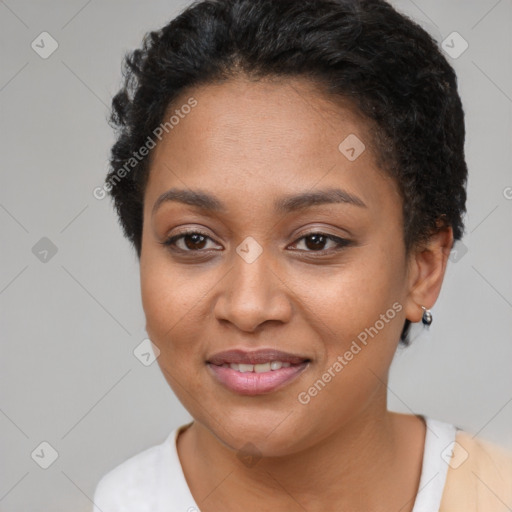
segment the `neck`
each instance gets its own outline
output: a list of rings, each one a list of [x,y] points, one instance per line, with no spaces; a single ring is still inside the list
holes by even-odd
[[[387,411],[385,395],[380,407],[369,407],[338,429],[311,447],[285,456],[276,457],[268,456],[261,458],[253,465],[244,465],[237,457],[235,452],[224,445],[203,425],[196,422],[179,438],[178,449],[188,484],[202,511],[222,509],[227,512],[243,504],[245,512],[274,508],[278,510],[306,510],[310,512],[339,509],[358,510],[381,510],[384,503],[406,512],[411,510],[418,484],[422,458],[415,458],[412,465],[404,465],[404,458],[414,458],[410,453],[412,442],[406,442],[409,448],[404,450],[403,439],[411,436],[403,427],[401,415]],[[408,494],[404,492],[403,487],[408,487]]]

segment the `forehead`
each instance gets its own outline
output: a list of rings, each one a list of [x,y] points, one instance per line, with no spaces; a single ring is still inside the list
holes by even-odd
[[[183,139],[193,137],[196,144],[204,150],[214,151],[219,148],[226,152],[231,148],[250,150],[266,150],[264,155],[271,159],[279,153],[285,156],[299,155],[315,150],[321,152],[336,150],[344,132],[356,133],[369,144],[369,136],[367,125],[350,103],[341,99],[334,101],[328,99],[318,86],[303,79],[268,78],[259,81],[237,78],[221,83],[203,86],[182,94],[168,110],[171,115],[192,96],[197,100],[197,105],[168,135],[167,139]],[[204,155],[190,152],[189,157]]]
[[[395,204],[398,196],[394,181],[377,167],[368,124],[348,102],[329,100],[314,83],[297,79],[276,79],[253,82],[247,79],[234,79],[220,84],[201,86],[182,94],[167,111],[165,119],[180,112],[180,106],[186,104],[192,96],[198,104],[186,114],[181,113],[179,120],[164,136],[152,153],[151,169],[145,196],[145,208],[151,208],[162,192],[173,187],[210,190],[213,194],[255,204],[277,195],[323,187],[341,187],[382,209],[386,203]]]

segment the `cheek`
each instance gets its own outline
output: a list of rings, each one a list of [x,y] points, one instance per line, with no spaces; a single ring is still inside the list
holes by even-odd
[[[374,324],[396,301],[400,302],[402,298],[403,283],[396,269],[402,263],[393,261],[378,251],[366,247],[352,254],[350,260],[338,267],[332,267],[323,272],[313,269],[309,273],[303,272],[301,276],[301,283],[296,291],[310,312],[332,329],[332,335],[345,340],[349,337],[356,336],[361,330]]]
[[[150,339],[158,348],[160,352],[157,362],[164,377],[182,404],[189,410],[194,410],[194,403],[189,401],[191,396],[200,395],[200,383],[197,377],[199,367],[202,363],[201,354],[201,344],[203,340],[199,323],[194,319],[199,313],[199,295],[204,295],[204,290],[199,289],[179,272],[171,270],[169,264],[159,265],[155,263],[141,268],[141,297],[146,320],[146,330]]]
[[[177,269],[172,269],[169,264],[155,258],[150,262],[146,260],[141,266],[141,298],[146,320],[146,330],[151,340],[163,351],[171,352],[179,349],[180,340],[187,340],[188,344],[193,337],[191,332],[188,336],[186,330],[192,328],[195,323],[190,321],[200,304],[200,298],[204,293],[201,286],[195,286],[195,282]]]
[[[140,269],[141,299],[147,319],[156,324],[165,324],[169,328],[181,318],[183,314],[198,305],[199,297],[206,292],[205,287],[201,284],[202,278],[197,276],[197,271],[193,273],[184,265],[173,264],[165,250],[150,248],[141,260]]]
[[[316,417],[330,417],[333,421],[326,426],[326,432],[364,410],[378,393],[386,394],[385,380],[394,355],[402,324],[400,313],[401,307],[394,272],[381,266],[371,267],[368,261],[361,261],[361,265],[351,265],[350,270],[334,272],[329,279],[318,281],[307,289],[307,302],[317,305],[310,318],[310,325],[322,339],[324,350],[314,374],[301,383],[301,410]]]
[[[310,286],[303,289],[307,291],[306,301],[315,306],[308,309],[313,312],[309,321],[315,325],[314,329],[322,332],[321,337],[325,348],[324,357],[321,358],[319,372],[331,370],[336,376],[328,387],[330,391],[317,401],[319,407],[328,406],[328,402],[333,399],[332,393],[338,392],[345,396],[345,405],[359,403],[379,385],[379,378],[384,380],[394,355],[403,324],[403,283],[399,273],[396,269],[401,267],[400,255],[366,247],[359,252],[345,267],[332,271],[330,277],[315,281],[311,280]],[[343,370],[336,372],[332,365],[342,357]],[[356,401],[352,400],[354,393],[358,396]],[[352,395],[349,401],[346,396],[348,392]],[[326,375],[326,381],[331,377]]]

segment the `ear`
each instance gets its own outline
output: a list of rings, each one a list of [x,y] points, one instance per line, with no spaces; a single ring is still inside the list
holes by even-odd
[[[419,322],[423,314],[422,306],[429,309],[434,305],[440,292],[449,255],[453,245],[453,231],[451,227],[446,227],[432,235],[428,242],[413,251],[410,256],[408,271],[408,294],[405,309],[405,316],[412,322]]]

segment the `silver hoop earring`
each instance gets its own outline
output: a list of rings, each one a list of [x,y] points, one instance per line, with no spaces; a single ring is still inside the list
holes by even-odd
[[[431,311],[426,309],[424,306],[421,306],[423,310],[422,322],[423,324],[428,326],[432,323],[433,319]]]

